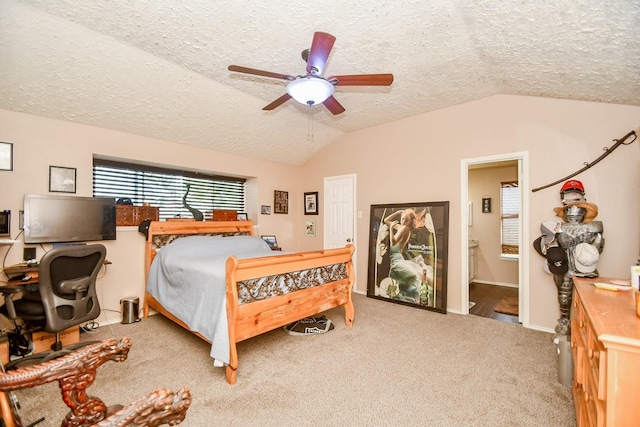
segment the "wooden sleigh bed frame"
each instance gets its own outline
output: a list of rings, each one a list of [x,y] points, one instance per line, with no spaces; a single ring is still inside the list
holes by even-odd
[[[269,257],[239,259],[234,256],[229,257],[226,263],[226,302],[229,333],[230,361],[226,368],[226,379],[229,384],[235,384],[238,365],[237,343],[252,337],[338,306],[345,306],[345,324],[350,327],[353,323],[354,311],[351,292],[354,281],[354,271],[352,262],[353,246],[349,245],[343,248],[285,254]],[[238,283],[248,280],[279,275],[343,263],[346,270],[346,278],[281,295],[239,305],[238,292]],[[176,238],[192,235],[254,235],[253,221],[154,221],[149,224],[145,252],[145,285],[154,258],[160,248]],[[148,317],[150,307],[186,329],[190,330],[186,324],[163,307],[149,292],[145,291],[145,298],[143,307],[144,317]],[[199,333],[191,331],[207,342],[211,342]]]

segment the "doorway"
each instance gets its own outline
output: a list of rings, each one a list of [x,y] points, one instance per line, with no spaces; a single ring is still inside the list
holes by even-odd
[[[462,160],[461,165],[461,255],[463,260],[469,260],[469,262],[462,262],[461,299],[461,312],[469,315],[470,305],[470,289],[469,285],[472,280],[469,273],[473,273],[472,255],[477,256],[482,246],[482,242],[477,242],[479,247],[470,246],[470,227],[474,222],[473,214],[479,212],[482,206],[473,206],[481,203],[478,200],[475,204],[470,198],[470,190],[469,171],[473,169],[499,167],[510,163],[517,164],[517,177],[519,193],[518,232],[518,241],[519,253],[517,257],[517,271],[518,321],[527,327],[529,323],[529,293],[528,272],[529,246],[525,243],[529,241],[528,234],[529,221],[528,214],[529,197],[528,168],[528,152],[515,153]],[[499,198],[493,202],[493,208],[500,216],[500,203]],[[501,253],[488,254],[492,259],[500,256],[502,251],[498,248],[494,250]]]

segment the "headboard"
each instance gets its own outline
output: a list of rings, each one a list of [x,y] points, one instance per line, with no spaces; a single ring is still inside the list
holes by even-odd
[[[208,235],[213,236],[218,235],[225,236],[248,235],[254,235],[254,227],[252,219],[245,221],[151,221],[149,224],[145,249],[145,281],[152,262],[159,249],[178,238],[193,235]]]

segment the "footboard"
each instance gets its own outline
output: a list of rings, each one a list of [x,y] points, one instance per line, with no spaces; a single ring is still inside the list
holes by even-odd
[[[241,259],[230,257],[226,265],[227,295],[227,314],[229,327],[230,361],[226,371],[227,383],[235,384],[238,361],[236,343],[295,321],[338,306],[345,306],[345,321],[348,326],[352,326],[354,313],[351,292],[354,280],[354,274],[352,262],[353,245],[343,248],[281,255],[276,257]],[[316,285],[289,293],[243,304],[239,301],[238,290],[239,284],[253,279],[277,276],[336,265],[344,268],[345,274]]]
[[[226,304],[229,338],[229,363],[226,369],[227,383],[235,384],[238,359],[236,343],[301,319],[338,306],[345,306],[345,321],[348,326],[353,324],[354,310],[351,294],[354,278],[352,259],[354,247],[350,245],[343,248],[242,259],[232,256],[226,260]],[[225,236],[255,235],[252,221],[178,221],[154,222],[149,224],[145,249],[145,283],[148,282],[150,268],[157,253],[171,242],[182,237],[196,235]],[[153,308],[168,318],[207,341],[213,342],[202,334],[192,331],[189,325],[168,310],[147,291],[144,303],[144,317],[148,316],[149,308]],[[282,285],[283,280],[289,284]]]

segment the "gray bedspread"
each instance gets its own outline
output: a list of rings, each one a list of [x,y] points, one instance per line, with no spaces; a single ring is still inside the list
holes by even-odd
[[[232,255],[242,259],[275,255],[266,242],[257,236],[237,236],[229,237],[207,236],[190,236],[177,239],[160,250],[152,263],[148,277],[147,290],[171,313],[189,326],[192,331],[199,333],[212,342],[210,356],[228,365],[230,350],[226,312],[226,297],[225,266],[227,258]]]

